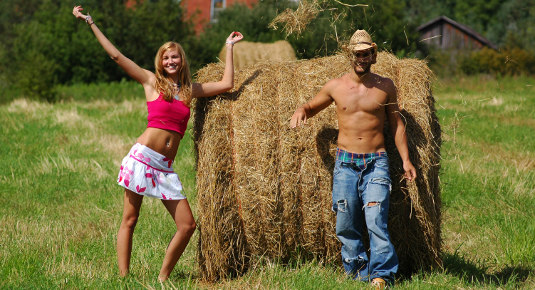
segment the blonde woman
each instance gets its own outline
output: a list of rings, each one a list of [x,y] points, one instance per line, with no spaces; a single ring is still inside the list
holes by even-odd
[[[123,215],[117,238],[117,250],[119,271],[121,276],[127,275],[129,271],[133,234],[138,218],[143,197],[147,196],[160,199],[175,222],[177,231],[168,246],[158,278],[161,282],[167,280],[187,245],[196,227],[195,221],[178,176],[172,168],[179,144],[185,132],[190,115],[190,103],[192,98],[215,96],[233,88],[234,77],[233,58],[233,44],[243,39],[241,32],[232,32],[226,40],[227,53],[224,74],[220,82],[192,83],[189,69],[185,54],[180,44],[173,42],[167,42],[160,47],[155,58],[155,73],[142,68],[121,53],[98,28],[91,16],[82,14],[83,7],[75,6],[72,13],[76,18],[84,20],[106,52],[126,73],[143,86],[147,102],[148,116],[148,125],[122,162],[117,182],[125,188]]]

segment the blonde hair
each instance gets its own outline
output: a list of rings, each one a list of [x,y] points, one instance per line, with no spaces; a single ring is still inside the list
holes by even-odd
[[[185,53],[182,47],[179,43],[170,41],[165,43],[159,48],[155,58],[155,70],[156,82],[155,87],[157,91],[163,93],[163,98],[168,101],[171,101],[173,97],[173,89],[172,82],[170,82],[167,74],[164,69],[162,62],[163,54],[167,51],[173,49],[177,50],[181,58],[181,66],[178,71],[178,79],[180,87],[179,95],[182,102],[189,107],[192,99],[192,88],[191,75]]]

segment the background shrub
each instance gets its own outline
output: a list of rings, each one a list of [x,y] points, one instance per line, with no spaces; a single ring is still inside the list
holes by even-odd
[[[497,75],[524,75],[535,74],[535,54],[529,51],[519,48],[510,48],[499,51],[487,48],[484,48],[478,51],[475,51],[460,59],[460,66],[463,73],[470,74],[485,73]]]

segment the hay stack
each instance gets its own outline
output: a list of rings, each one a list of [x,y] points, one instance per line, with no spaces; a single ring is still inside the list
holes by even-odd
[[[265,43],[242,41],[239,42],[234,45],[233,54],[234,65],[237,70],[257,63],[268,61],[274,61],[278,62],[285,61],[291,61],[296,60],[295,52],[290,43],[284,40],[280,40],[273,43]],[[224,64],[226,57],[226,47],[223,47],[219,54],[219,58]]]
[[[337,131],[337,123],[334,104],[308,121],[308,126],[295,130],[289,129],[289,120],[297,107],[314,96],[328,80],[340,76],[351,69],[346,57],[338,55],[313,60],[254,65],[238,72],[234,91],[215,98],[198,100],[195,105],[195,138],[198,156],[197,188],[200,235],[198,254],[202,277],[212,281],[243,273],[260,257],[285,261],[297,256],[314,257],[324,262],[340,261],[340,245],[335,235],[335,216],[331,209],[332,170],[334,166]],[[424,62],[416,60],[400,60],[388,53],[380,53],[374,71],[393,80],[398,88],[400,105],[406,121],[410,155],[419,175],[416,183],[406,184],[402,179],[402,164],[389,131],[386,129],[387,148],[391,161],[392,189],[389,229],[400,260],[400,273],[406,274],[440,265],[440,192],[438,176],[439,171],[440,129],[436,115],[430,85],[432,74]],[[220,79],[224,69],[221,64],[211,64],[199,71],[197,81],[204,82]]]

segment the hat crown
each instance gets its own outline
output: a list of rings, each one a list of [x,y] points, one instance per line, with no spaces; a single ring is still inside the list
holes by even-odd
[[[372,43],[373,43],[371,36],[364,30],[357,30],[353,35],[350,40],[349,46],[351,50],[357,50],[366,49],[372,47]]]

